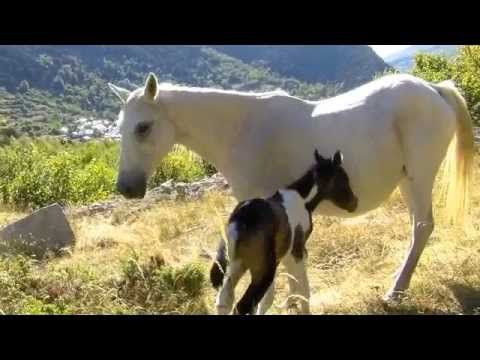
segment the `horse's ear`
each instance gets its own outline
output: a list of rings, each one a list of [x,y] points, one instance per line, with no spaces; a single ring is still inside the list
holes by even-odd
[[[343,155],[338,149],[337,151],[334,155],[333,160],[333,164],[336,166],[341,166],[343,162]]]
[[[110,83],[108,83],[109,88],[110,88],[115,95],[120,99],[123,104],[125,104],[130,94],[130,91],[126,89],[122,88],[121,88]]]
[[[154,73],[149,73],[149,74],[146,81],[145,88],[145,96],[150,99],[153,100],[157,93],[158,86],[158,82],[157,78]]]

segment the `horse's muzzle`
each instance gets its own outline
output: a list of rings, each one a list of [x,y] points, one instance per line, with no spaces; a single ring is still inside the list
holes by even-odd
[[[131,173],[129,174],[120,174],[117,180],[117,189],[125,198],[130,199],[139,199],[144,198],[146,192],[147,182],[145,174],[135,174]]]

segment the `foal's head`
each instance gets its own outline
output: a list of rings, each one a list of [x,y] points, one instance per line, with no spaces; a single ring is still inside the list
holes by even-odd
[[[314,156],[316,162],[312,169],[314,182],[316,184],[318,193],[307,205],[313,208],[322,200],[330,200],[338,207],[353,213],[356,209],[358,204],[358,200],[351,189],[348,175],[342,166],[343,156],[341,152],[337,151],[332,158],[328,159],[323,158],[315,149]]]

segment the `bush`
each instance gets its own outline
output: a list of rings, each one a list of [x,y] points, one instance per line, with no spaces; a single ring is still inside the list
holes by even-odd
[[[31,140],[22,139],[0,149],[0,174],[2,181],[0,185],[1,200],[5,203],[22,208],[31,207],[36,208],[56,202],[64,205],[84,203],[104,199],[114,191],[114,168],[105,160],[109,158],[100,152],[94,153],[86,152],[80,144],[62,145],[58,140]],[[110,144],[110,150],[113,150],[114,144]],[[99,150],[98,144],[95,150]]]
[[[169,179],[175,179],[176,181],[189,182],[197,180],[207,175],[208,171],[212,169],[199,157],[185,148],[177,145],[172,152],[165,158],[150,179],[149,184],[150,187],[154,187],[159,185]]]
[[[480,45],[473,45],[460,48],[456,57],[450,58],[440,55],[418,54],[415,58],[415,64],[412,70],[412,74],[431,82],[438,82],[449,79],[453,80],[462,92],[467,102],[473,118],[477,125],[480,125]]]
[[[86,204],[105,199],[116,192],[115,185],[118,163],[118,143],[111,141],[93,141],[85,143],[63,143],[57,139],[44,138],[32,140],[22,137],[0,148],[0,201],[18,208],[37,208],[56,202],[65,205]],[[149,182],[149,187],[153,187],[169,179],[177,181],[190,182],[206,176],[214,170],[200,158],[196,155],[182,147],[178,146],[166,156]]]

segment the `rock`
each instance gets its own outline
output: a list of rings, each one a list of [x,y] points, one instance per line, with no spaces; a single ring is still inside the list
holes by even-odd
[[[74,234],[66,217],[61,207],[57,203],[35,211],[30,215],[3,228],[0,232],[0,239],[7,248],[15,247],[19,247],[29,253],[32,253],[40,258],[50,251],[57,253],[61,250],[74,244],[75,240]]]
[[[211,177],[202,179],[196,182],[188,183],[180,182],[176,183],[171,179],[161,184],[157,187],[148,191],[145,198],[141,200],[128,200],[131,210],[127,213],[132,214],[148,209],[156,203],[167,200],[171,201],[183,199],[198,199],[207,192],[218,190],[228,190],[229,186],[225,178],[221,174],[216,174]],[[124,203],[122,197],[105,202],[93,204],[76,209],[69,209],[69,216],[88,216],[100,214],[111,214],[119,205]]]

